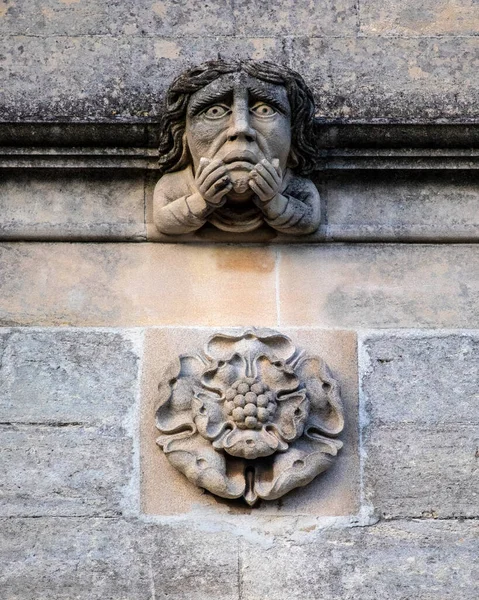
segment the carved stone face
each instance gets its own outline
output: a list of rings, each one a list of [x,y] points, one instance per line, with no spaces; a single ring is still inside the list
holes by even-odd
[[[222,76],[192,95],[187,108],[186,133],[188,147],[196,170],[201,158],[219,159],[228,165],[234,188],[229,197],[237,201],[244,201],[250,198],[253,193],[248,185],[248,172],[263,159],[270,161],[277,159],[283,172],[286,168],[291,147],[291,129],[290,106],[285,88],[256,79],[242,72]]]

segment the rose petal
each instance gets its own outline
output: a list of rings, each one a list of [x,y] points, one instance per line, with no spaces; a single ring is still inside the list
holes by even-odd
[[[158,439],[158,443],[162,448],[171,464],[186,476],[192,483],[209,491],[218,496],[231,499],[240,497],[244,494],[246,487],[243,461],[232,459],[225,460],[223,455],[213,449],[210,443],[198,434],[189,435],[179,434],[175,436],[163,436]]]
[[[208,368],[204,372],[201,379],[202,385],[208,389],[223,395],[230,386],[238,379],[245,377],[247,368],[245,359],[236,353],[226,361],[216,361]]]
[[[197,356],[183,355],[172,362],[163,377],[159,386],[160,403],[156,415],[157,428],[164,433],[172,433],[190,427],[194,427],[191,402],[200,383],[199,379],[204,368],[204,364]]]
[[[192,407],[193,419],[197,427],[199,433],[204,437],[210,440],[218,438],[228,425],[228,421],[223,412],[223,404],[220,400],[216,400],[204,393],[198,393],[192,401]]]
[[[299,381],[292,368],[284,363],[284,361],[272,358],[262,354],[257,357],[253,363],[253,376],[258,378],[263,383],[268,386],[271,390],[277,394],[283,394],[291,392],[298,389]]]
[[[286,336],[269,329],[248,329],[237,335],[216,334],[210,338],[206,345],[205,352],[207,356],[217,360],[228,360],[233,354],[237,353],[247,355],[254,357],[261,353],[270,356],[276,356],[285,361],[290,359],[295,354],[295,348],[290,339]]]
[[[273,421],[273,425],[277,428],[282,438],[288,442],[294,440],[302,435],[306,421],[309,415],[309,401],[304,390],[300,390],[280,398]]]
[[[229,454],[233,456],[249,459],[255,459],[273,454],[279,447],[281,443],[279,439],[272,433],[263,428],[260,430],[241,430],[235,427],[232,431],[213,444],[217,447],[222,447]]]
[[[305,436],[292,444],[286,453],[276,454],[269,460],[259,463],[255,469],[254,492],[258,497],[268,500],[275,500],[295,488],[304,486],[311,482],[317,475],[329,468],[333,461],[334,457],[342,446],[342,441],[325,438],[319,438],[313,439]]]
[[[344,418],[343,409],[340,397],[339,386],[331,374],[325,362],[321,358],[307,356],[301,360],[295,368],[305,388],[310,401],[310,415],[309,422],[317,429],[323,433],[329,435],[336,435],[340,433],[344,426]]]

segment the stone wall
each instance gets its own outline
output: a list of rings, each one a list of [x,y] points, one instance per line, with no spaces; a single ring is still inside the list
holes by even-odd
[[[479,264],[477,79],[479,11],[472,0],[444,0],[395,3],[316,0],[312,2],[184,2],[7,1],[0,8],[2,95],[0,99],[0,448],[0,587],[6,600],[102,599],[129,600],[406,600],[476,600],[478,596],[479,442]],[[152,222],[152,192],[156,179],[157,122],[165,88],[182,68],[219,55],[279,60],[300,71],[314,91],[323,128],[317,140],[323,156],[314,177],[323,201],[321,229],[304,243],[272,239],[267,243],[158,243]],[[307,487],[255,508],[219,499],[193,486],[166,461],[155,443],[154,413],[157,383],[168,360],[177,353],[195,351],[215,330],[272,326],[309,351],[324,356],[341,386],[347,417],[343,448],[334,467]]]

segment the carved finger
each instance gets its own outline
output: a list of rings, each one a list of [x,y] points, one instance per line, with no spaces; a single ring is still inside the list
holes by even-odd
[[[202,157],[199,162],[198,168],[196,172],[196,178],[198,179],[205,168],[205,167],[211,163],[211,159],[205,158],[207,157]]]
[[[255,182],[258,187],[262,192],[263,195],[271,197],[275,192],[277,186],[273,185],[273,186],[269,184],[269,182],[265,180],[262,176],[262,174],[257,174],[252,176],[252,180]]]
[[[211,188],[222,178],[228,175],[227,169],[222,162],[218,167],[208,174],[201,184],[201,188],[206,192]]]
[[[279,159],[275,158],[276,159],[273,159],[271,163],[275,170],[279,178],[282,179],[282,168],[281,170]]]
[[[224,164],[220,159],[216,159],[211,161],[205,165],[201,171],[196,177],[196,181],[198,186],[202,186],[210,174],[214,173],[218,168],[226,169]],[[200,162],[201,163],[203,159],[201,159]],[[208,160],[210,159],[205,159]]]
[[[262,201],[268,201],[272,198],[270,198],[267,193],[266,195],[263,191],[257,184],[256,180],[251,179],[250,181],[249,179],[249,186],[253,191],[259,198]]]
[[[208,203],[213,204],[220,204],[226,195],[233,187],[233,185],[231,181],[229,181],[222,189],[215,194],[209,199],[207,201]]]
[[[275,188],[278,187],[278,177],[276,172],[272,166],[268,163],[269,170],[264,164],[260,164],[256,165],[255,169],[258,174],[264,179],[271,188]]]

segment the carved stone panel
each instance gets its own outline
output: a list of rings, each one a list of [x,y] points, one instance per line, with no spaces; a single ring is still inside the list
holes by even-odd
[[[338,384],[322,359],[296,348],[288,337],[275,331],[248,329],[235,334],[218,333],[210,337],[202,352],[180,356],[171,364],[160,383],[156,423],[160,433],[157,441],[171,463],[193,483],[220,497],[232,499],[242,497],[252,506],[260,499],[273,500],[298,487],[304,486],[330,467],[343,444],[336,438],[345,425]]]
[[[202,64],[180,75],[171,85],[167,93],[160,135],[159,162],[162,175],[155,188],[153,218],[159,232],[166,236],[187,234],[206,227],[238,235],[263,229],[296,236],[312,233],[317,230],[320,220],[320,199],[316,186],[306,177],[315,166],[314,117],[315,110],[313,96],[300,75],[283,66],[267,62],[218,60]]]

